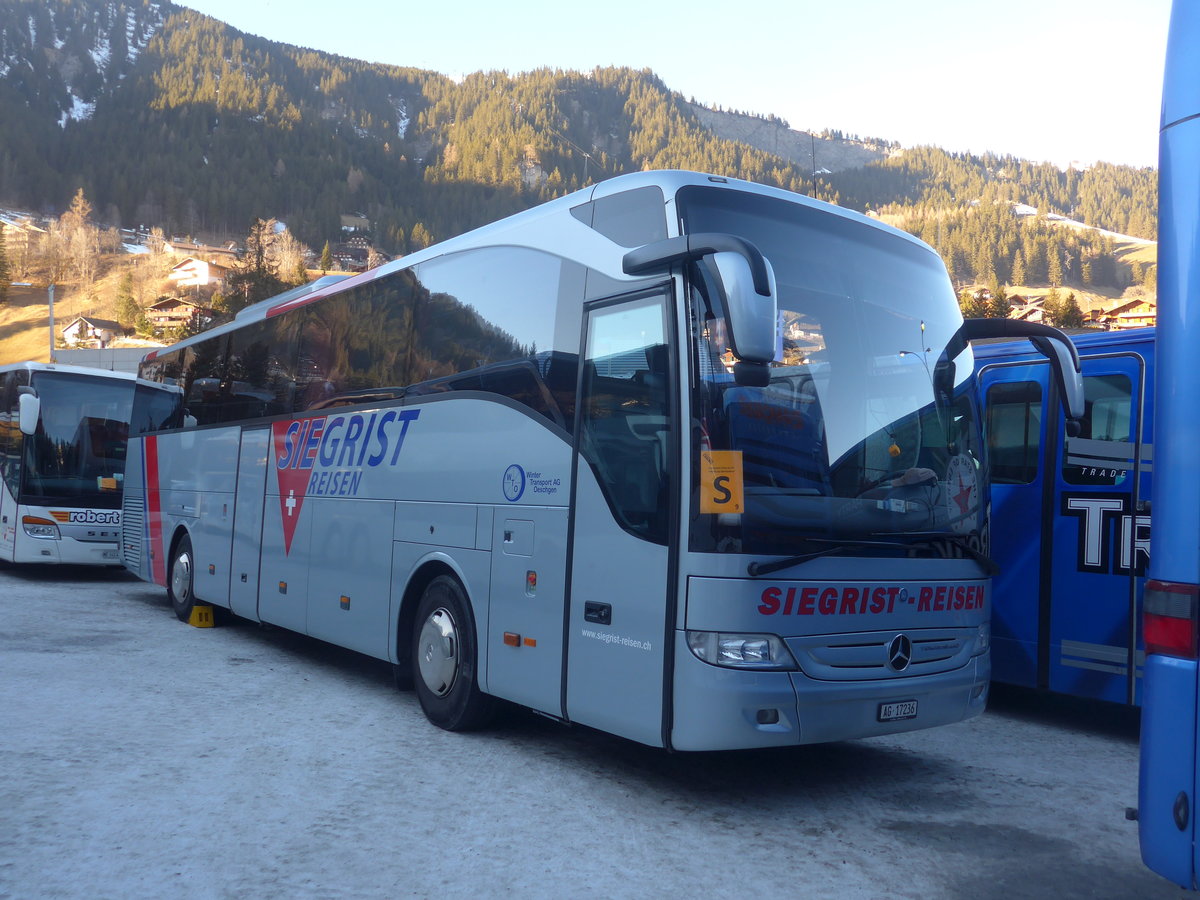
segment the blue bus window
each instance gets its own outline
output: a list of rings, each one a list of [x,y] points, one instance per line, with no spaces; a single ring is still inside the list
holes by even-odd
[[[993,484],[1031,484],[1037,477],[1038,471],[1042,409],[1042,389],[1038,382],[995,383],[988,391],[986,404],[987,412],[986,432],[988,436],[990,465]]]
[[[1062,478],[1065,483],[1077,485],[1118,485],[1128,476],[1128,465],[1132,452],[1132,386],[1129,376],[1118,374],[1084,376],[1085,414],[1080,423],[1080,435],[1065,442]],[[1093,442],[1125,445],[1108,448],[1098,447]]]

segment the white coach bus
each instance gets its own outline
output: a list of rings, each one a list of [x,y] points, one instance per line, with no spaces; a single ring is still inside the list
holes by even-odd
[[[21,563],[69,563],[119,566],[120,508],[128,432],[137,380],[133,374],[81,367],[28,362],[0,367],[0,561]],[[145,386],[148,401],[142,405],[144,415],[171,411],[177,404],[156,386]]]
[[[230,323],[146,357],[140,377],[179,388],[188,424],[130,440],[121,553],[128,569],[165,587],[181,619],[202,602],[390,661],[435,724],[453,730],[480,726],[498,698],[651,745],[686,751],[762,747],[847,739],[952,723],[983,711],[989,678],[989,564],[983,553],[987,488],[969,345],[947,271],[927,244],[863,216],[781,190],[715,176],[658,171],[615,178],[298,298],[258,304]]]

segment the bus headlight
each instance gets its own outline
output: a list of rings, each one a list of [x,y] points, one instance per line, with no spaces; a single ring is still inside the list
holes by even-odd
[[[747,669],[790,670],[797,668],[794,658],[781,639],[777,635],[760,634],[721,633],[689,630],[686,634],[689,648],[698,659],[716,666]]]
[[[58,526],[54,521],[34,516],[23,516],[22,521],[23,528],[26,534],[32,537],[44,539],[59,540],[60,536]]]
[[[972,652],[973,656],[982,654],[988,651],[990,644],[990,622],[984,622],[978,626],[977,634]]]

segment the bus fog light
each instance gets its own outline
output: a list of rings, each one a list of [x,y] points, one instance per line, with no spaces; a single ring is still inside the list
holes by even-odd
[[[51,520],[33,516],[24,516],[22,520],[23,528],[26,534],[32,537],[44,539],[59,540],[60,536],[57,524]]]
[[[687,631],[687,640],[690,649],[697,658],[712,665],[735,668],[784,670],[797,668],[793,656],[777,635],[725,633],[698,631]]]
[[[979,655],[988,651],[990,644],[990,622],[979,624],[972,655]]]

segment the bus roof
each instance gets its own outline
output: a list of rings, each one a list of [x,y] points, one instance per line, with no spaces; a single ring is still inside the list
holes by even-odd
[[[71,375],[105,378],[118,380],[137,381],[137,375],[129,372],[73,365],[52,363],[46,363],[35,361],[26,361],[17,363],[0,366],[0,375],[11,371],[46,372],[54,372]]]
[[[659,187],[668,210],[673,206],[676,191],[687,186],[715,187],[773,197],[812,208],[894,235],[936,255],[933,249],[914,236],[868,216],[783,189],[729,177],[678,170],[649,170],[614,177],[440,242],[426,248],[354,276],[295,294],[289,291],[242,309],[233,321],[185,339],[168,348],[149,352],[144,360],[240,329],[244,325],[289,311],[449,253],[485,246],[521,246],[553,252],[563,249],[569,242],[574,259],[602,271],[621,273],[621,257],[631,248],[619,245],[567,212],[595,200],[644,187]],[[631,286],[644,281],[643,277],[621,275]]]
[[[1126,347],[1134,344],[1153,343],[1156,330],[1153,326],[1112,331],[1087,330],[1079,331],[1065,330],[1068,336],[1081,354],[1111,351],[1118,347]],[[1036,360],[1046,360],[1025,338],[972,341],[973,353],[977,363],[1000,358],[1020,359],[1026,357]]]

